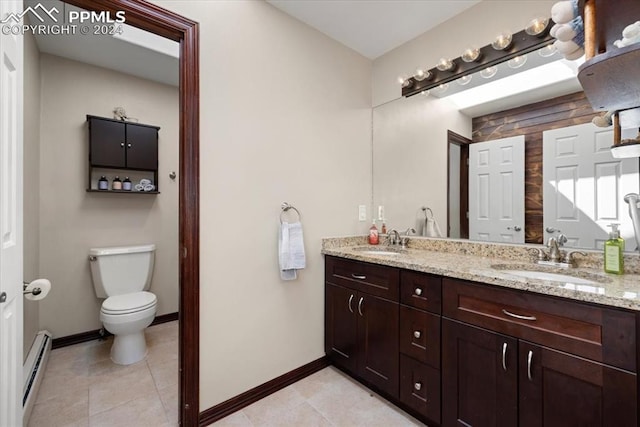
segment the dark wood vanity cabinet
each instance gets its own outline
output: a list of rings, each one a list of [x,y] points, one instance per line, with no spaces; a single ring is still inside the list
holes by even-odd
[[[336,258],[327,257],[325,268],[326,283],[325,288],[325,350],[327,355],[335,365],[344,369],[392,397],[398,398],[399,373],[398,368],[399,361],[398,340],[399,318],[398,290],[399,274],[398,269]]]
[[[476,426],[636,426],[637,418],[636,332],[634,313],[605,308],[451,279],[443,279],[443,290],[443,325],[442,330],[443,426],[471,425]]]
[[[158,135],[160,127],[87,115],[89,126],[89,189],[91,189],[92,173],[93,168],[124,170],[147,171],[153,173],[153,182],[157,187],[158,153]]]
[[[637,342],[637,313],[533,293],[362,262],[327,256],[325,275],[325,350],[332,363],[373,388],[430,426],[583,427],[636,426],[638,421]]]

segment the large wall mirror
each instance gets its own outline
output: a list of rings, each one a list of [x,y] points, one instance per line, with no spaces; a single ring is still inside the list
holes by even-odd
[[[442,237],[510,243],[545,243],[549,237],[561,234],[567,237],[566,247],[599,249],[608,237],[608,223],[619,223],[629,251],[635,250],[634,230],[624,198],[625,194],[639,191],[638,159],[612,159],[609,148],[613,143],[613,128],[600,128],[590,123],[593,117],[603,113],[593,111],[576,77],[580,62],[565,61],[559,54],[544,57],[548,52],[534,51],[527,54],[531,67],[513,68],[506,62],[497,66],[497,73],[490,78],[474,74],[471,81],[483,82],[468,90],[460,81],[449,82],[448,87],[433,88],[429,94],[396,99],[373,109],[373,208],[376,213],[382,205],[387,227],[402,232],[412,226],[418,235],[424,235],[426,219],[432,212],[442,231]],[[498,215],[498,230],[484,223],[474,225],[474,218]],[[519,196],[512,197],[512,187],[521,189]],[[637,128],[623,131],[637,134]]]

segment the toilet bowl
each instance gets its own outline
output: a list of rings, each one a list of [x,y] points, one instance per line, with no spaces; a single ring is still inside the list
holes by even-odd
[[[149,245],[112,247],[108,248],[94,248],[89,250],[89,257],[94,288],[98,298],[105,298],[100,309],[100,319],[105,329],[114,335],[111,351],[111,360],[117,364],[126,365],[135,363],[145,358],[147,353],[144,331],[153,322],[157,307],[157,297],[147,290],[150,286],[154,263],[155,244]]]
[[[111,360],[117,364],[126,365],[135,363],[145,358],[147,353],[147,349],[144,331],[152,322],[155,316],[157,305],[156,295],[143,291],[109,297],[103,302],[100,313],[100,318],[105,329],[114,335],[114,339],[111,349]]]

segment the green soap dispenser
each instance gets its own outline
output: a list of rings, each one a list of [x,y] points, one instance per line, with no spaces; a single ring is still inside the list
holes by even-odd
[[[623,254],[625,246],[625,241],[620,237],[620,233],[618,228],[619,224],[612,223],[608,226],[612,228],[612,230],[609,234],[609,239],[605,242],[604,249],[604,269],[606,273],[620,274],[624,274],[624,267]]]

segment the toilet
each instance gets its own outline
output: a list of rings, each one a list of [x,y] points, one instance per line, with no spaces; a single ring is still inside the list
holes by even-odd
[[[105,298],[101,307],[100,318],[105,329],[114,335],[111,351],[111,360],[116,364],[127,365],[135,363],[145,358],[147,353],[144,331],[152,322],[155,316],[157,305],[156,295],[148,291],[150,285],[154,266],[155,244],[146,245],[96,248],[89,249],[89,257],[94,288],[98,298]]]

